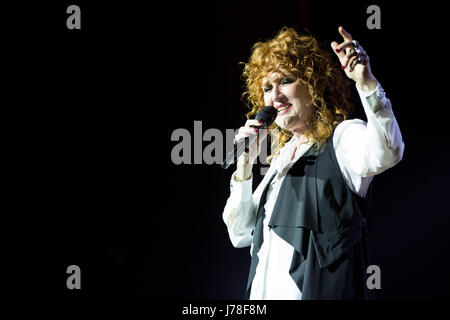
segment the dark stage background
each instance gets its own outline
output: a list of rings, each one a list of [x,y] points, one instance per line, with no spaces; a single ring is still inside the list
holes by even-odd
[[[447,80],[448,68],[446,49],[446,12],[441,2],[417,4],[394,2],[253,1],[196,3],[188,2],[167,2],[153,7],[130,1],[62,1],[52,4],[17,5],[3,11],[2,32],[6,54],[1,73],[6,81],[1,110],[3,177],[2,192],[1,253],[2,295],[11,297],[54,298],[243,299],[250,259],[249,248],[232,248],[221,214],[229,193],[229,182],[233,169],[226,171],[214,164],[173,165],[170,152],[177,142],[171,141],[172,132],[179,127],[194,133],[194,121],[202,121],[203,130],[237,128],[243,124],[246,110],[242,100],[241,61],[247,61],[252,43],[271,37],[284,25],[308,29],[328,49],[332,40],[342,41],[336,27],[343,25],[364,47],[371,58],[373,71],[390,98],[406,144],[403,162],[374,179],[374,201],[369,219],[369,236],[373,263],[381,266],[381,289],[376,292],[378,299],[450,299],[449,242],[449,172]],[[73,264],[81,266],[82,290],[66,289],[66,267]],[[81,9],[81,30],[67,30],[66,7],[77,3]],[[366,9],[372,3],[381,7],[381,30],[368,30]],[[366,119],[354,88],[355,117]]]

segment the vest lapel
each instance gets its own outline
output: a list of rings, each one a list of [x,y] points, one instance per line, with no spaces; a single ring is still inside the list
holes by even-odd
[[[311,147],[303,156],[298,159],[287,173],[281,186],[278,195],[269,224],[270,228],[279,227],[291,227],[296,228],[300,227],[318,231],[317,189],[316,174],[316,162],[319,152],[315,150]]]

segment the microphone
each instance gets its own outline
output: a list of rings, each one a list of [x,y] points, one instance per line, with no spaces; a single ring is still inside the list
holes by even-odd
[[[240,142],[234,141],[233,150],[227,153],[226,157],[222,164],[221,163],[222,168],[227,169],[232,163],[236,162],[239,157],[244,151],[248,149],[249,145],[257,138],[257,134],[255,134],[245,138],[245,142],[244,144]],[[267,128],[271,126],[275,120],[277,116],[277,109],[272,106],[266,106],[259,111],[255,118],[257,120],[261,121],[263,125],[257,126],[251,126],[257,129],[263,129]]]

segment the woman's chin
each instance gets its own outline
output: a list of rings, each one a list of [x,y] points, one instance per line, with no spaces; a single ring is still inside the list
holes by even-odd
[[[281,122],[281,124],[283,125],[279,126],[285,130],[291,131],[296,128],[295,127],[299,120],[298,118],[299,117],[286,115]]]

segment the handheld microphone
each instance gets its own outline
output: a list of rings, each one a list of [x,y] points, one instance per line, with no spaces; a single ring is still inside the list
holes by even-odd
[[[257,134],[251,135],[247,138],[245,138],[245,143],[242,143],[235,141],[233,146],[233,150],[227,153],[226,157],[222,164],[221,163],[222,168],[226,169],[232,164],[236,162],[239,157],[249,146],[257,138]],[[263,125],[257,126],[251,126],[258,129],[263,129],[267,128],[271,126],[275,120],[277,116],[277,109],[272,106],[266,106],[259,111],[255,118],[257,120],[261,121]]]

